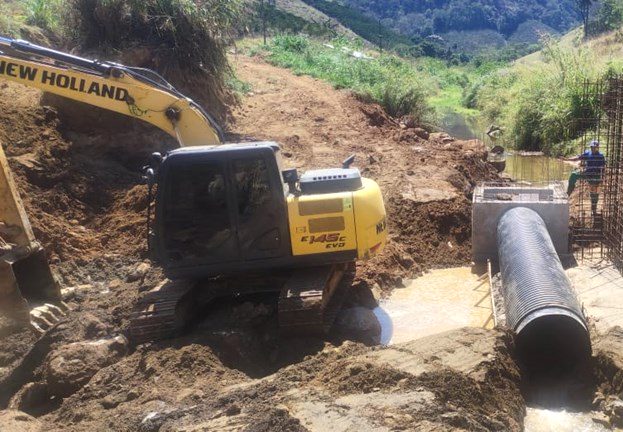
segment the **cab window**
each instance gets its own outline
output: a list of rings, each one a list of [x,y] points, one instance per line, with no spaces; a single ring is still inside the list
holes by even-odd
[[[233,165],[237,197],[238,215],[243,220],[251,218],[257,211],[261,207],[271,199],[271,193],[270,182],[266,162],[262,159],[242,159],[234,161]]]

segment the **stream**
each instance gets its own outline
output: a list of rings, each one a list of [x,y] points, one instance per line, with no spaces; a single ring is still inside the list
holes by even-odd
[[[383,300],[375,312],[382,329],[382,344],[389,345],[411,340],[464,326],[492,327],[489,291],[483,279],[484,275],[470,268],[454,268],[456,269],[435,270],[414,281],[409,281],[404,289],[397,289],[390,298]],[[533,402],[528,403],[525,425],[525,432],[603,432],[612,430],[592,420],[596,414],[589,411],[575,412],[568,409],[562,396],[557,404],[547,404],[547,408]],[[566,181],[575,167],[559,159],[548,157],[540,153],[529,153],[509,152],[505,154],[506,164],[505,171],[513,180],[535,182]],[[443,116],[443,127],[450,134],[460,139],[483,139],[475,131],[474,126],[459,114],[450,113]]]
[[[508,174],[513,180],[535,182],[564,181],[568,180],[570,174],[575,168],[573,164],[565,162],[560,159],[546,156],[539,152],[522,152],[510,150],[503,155],[506,162],[506,166],[504,173]],[[471,121],[458,113],[451,112],[447,112],[442,115],[441,122],[442,129],[452,136],[464,140],[477,139],[484,140],[490,149],[495,145],[484,132],[479,132],[479,128],[474,120]]]

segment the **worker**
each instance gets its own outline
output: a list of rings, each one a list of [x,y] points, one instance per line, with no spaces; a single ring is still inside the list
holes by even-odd
[[[590,149],[581,155],[571,158],[567,158],[568,161],[581,161],[581,170],[576,170],[570,175],[567,193],[569,196],[573,193],[577,181],[581,179],[586,180],[589,186],[591,205],[591,210],[594,217],[597,213],[597,208],[599,200],[600,189],[603,179],[606,162],[605,156],[599,150],[600,142],[594,139],[590,144]]]

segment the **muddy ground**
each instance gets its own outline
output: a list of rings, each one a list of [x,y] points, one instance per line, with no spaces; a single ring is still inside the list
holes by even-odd
[[[14,85],[0,86],[0,133],[37,236],[45,246],[63,287],[71,312],[39,341],[29,332],[7,324],[0,332],[0,408],[19,409],[0,413],[0,423],[21,430],[139,430],[143,431],[274,430],[522,430],[524,407],[519,387],[520,374],[511,357],[512,341],[504,332],[468,329],[385,349],[348,341],[348,333],[326,339],[281,339],[276,331],[275,298],[265,297],[222,301],[206,311],[207,319],[179,339],[134,348],[125,340],[130,310],[141,292],[156,285],[163,277],[156,267],[137,277],[128,277],[146,257],[145,234],[146,187],[140,185],[140,169],[151,151],[169,149],[173,141],[156,131],[85,108],[57,109],[40,104],[40,93]],[[350,154],[356,154],[358,167],[382,186],[390,219],[391,241],[384,255],[358,265],[355,283],[346,307],[367,306],[402,282],[430,268],[470,263],[470,189],[478,182],[497,178],[494,170],[485,163],[485,149],[479,141],[457,141],[443,134],[431,134],[387,117],[378,106],[361,103],[350,94],[308,77],[298,77],[253,58],[232,58],[239,77],[252,85],[252,91],[235,111],[229,141],[273,140],[282,144],[287,165],[301,169],[336,166]]]

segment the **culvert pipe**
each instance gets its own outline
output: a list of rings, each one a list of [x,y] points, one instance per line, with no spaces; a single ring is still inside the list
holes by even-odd
[[[527,208],[519,207],[507,211],[498,222],[497,237],[500,271],[502,281],[507,323],[516,333],[516,351],[520,360],[529,368],[571,368],[590,358],[591,344],[588,329],[580,304],[558,256],[543,219],[534,211]]]

